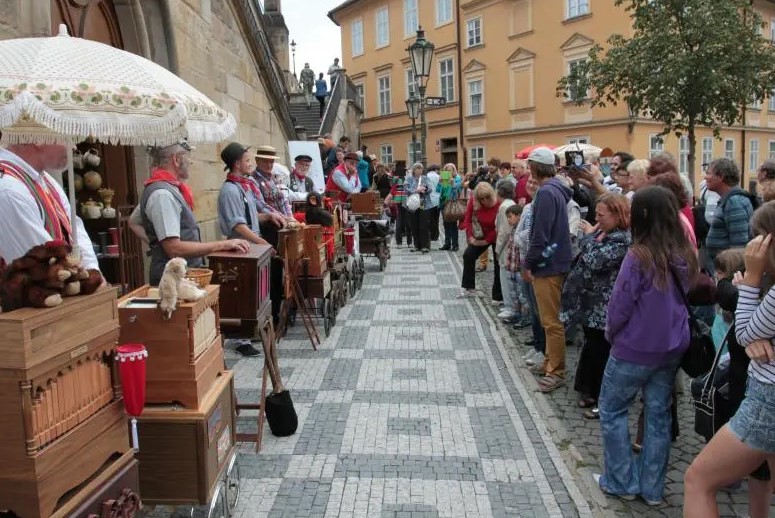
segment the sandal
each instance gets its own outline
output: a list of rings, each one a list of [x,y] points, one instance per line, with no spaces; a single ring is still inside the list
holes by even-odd
[[[599,420],[600,418],[599,411],[599,407],[596,405],[590,409],[586,411],[582,414],[583,418],[589,420]]]
[[[552,392],[566,383],[566,380],[557,376],[552,375],[548,375],[538,380],[539,386],[539,390],[543,393],[548,393]]]
[[[579,408],[586,409],[594,407],[596,407],[597,403],[597,399],[593,397],[586,397],[579,400],[578,404]]]

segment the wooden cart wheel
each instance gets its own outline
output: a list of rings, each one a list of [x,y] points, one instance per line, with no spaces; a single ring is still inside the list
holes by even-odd
[[[379,270],[380,272],[384,271],[386,264],[386,260],[384,257],[384,245],[381,243],[379,243],[376,248],[376,254],[375,254],[379,261]]]
[[[217,484],[211,501],[208,506],[195,507],[191,514],[192,518],[229,518],[229,514],[224,497],[225,492],[223,489],[224,487],[222,482]]]
[[[356,284],[355,277],[352,277],[348,282],[347,284],[349,297],[351,298],[355,296],[356,289]]]
[[[359,267],[362,274],[365,274],[365,263],[363,255],[360,255],[359,258]]]
[[[349,298],[349,294],[348,283],[347,277],[343,277],[341,286],[342,292],[342,307],[346,306],[348,302]]]
[[[240,494],[240,488],[241,476],[239,464],[237,461],[237,454],[235,453],[232,457],[224,476],[225,500],[228,513],[228,517],[232,515],[237,504]]]
[[[328,337],[330,333],[332,325],[332,320],[333,316],[331,308],[331,304],[328,299],[324,299],[323,306],[322,316],[323,320],[324,331],[325,337]]]

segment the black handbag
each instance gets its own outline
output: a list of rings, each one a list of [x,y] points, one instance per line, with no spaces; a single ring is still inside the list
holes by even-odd
[[[704,376],[694,379],[691,384],[692,403],[695,410],[695,421],[694,428],[697,433],[709,441],[715,434],[731,417],[731,405],[729,401],[729,384],[730,380],[729,369],[719,369],[719,362],[724,349],[728,348],[730,333],[734,332],[734,326],[732,326],[716,354],[713,365],[708,373]]]
[[[271,433],[278,437],[283,437],[292,435],[297,431],[298,425],[298,417],[293,404],[289,390],[284,390],[278,364],[277,353],[276,348],[273,348],[273,354],[267,354],[265,357],[265,367],[269,372],[273,387],[272,393],[266,396],[264,403],[265,416],[270,428]]]
[[[681,360],[681,367],[689,377],[694,378],[701,376],[709,372],[713,365],[716,353],[709,327],[703,322],[697,320],[693,313],[686,294],[680,282],[680,278],[672,267],[670,269],[674,281],[681,295],[688,313],[690,333],[690,343]]]

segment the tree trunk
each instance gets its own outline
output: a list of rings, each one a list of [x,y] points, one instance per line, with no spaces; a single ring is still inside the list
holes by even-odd
[[[693,123],[690,123],[688,127],[689,153],[687,158],[688,174],[691,183],[695,194],[698,183],[695,178],[696,147],[696,142],[695,127]]]

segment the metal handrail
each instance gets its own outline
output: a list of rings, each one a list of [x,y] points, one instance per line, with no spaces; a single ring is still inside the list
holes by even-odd
[[[324,113],[323,119],[317,134],[322,135],[326,133],[325,128],[332,127],[337,115],[338,108],[342,98],[342,88],[339,86],[344,84],[341,81],[342,77],[345,77],[343,73],[335,75],[335,79],[331,89],[330,97]]]

